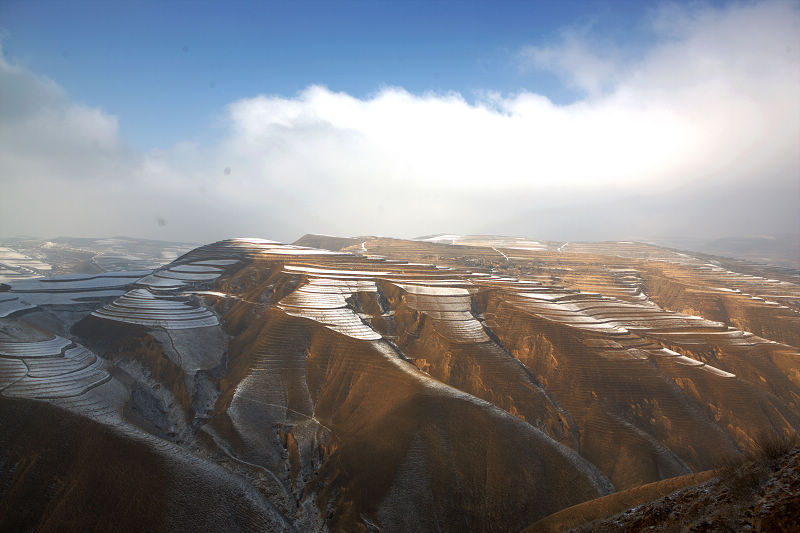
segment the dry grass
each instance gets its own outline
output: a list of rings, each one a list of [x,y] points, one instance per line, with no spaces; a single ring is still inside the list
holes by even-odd
[[[754,438],[754,448],[750,454],[754,459],[771,460],[775,460],[781,458],[799,446],[800,446],[800,438],[796,433],[789,434],[763,433]]]
[[[768,469],[764,467],[761,463],[751,463],[744,457],[731,457],[723,460],[718,470],[720,482],[727,488],[731,497],[736,500],[744,500],[749,498],[762,484],[768,477]]]
[[[753,445],[745,453],[724,458],[717,465],[716,478],[702,484],[680,490],[660,499],[631,508],[627,512],[579,526],[573,531],[638,531],[650,529],[661,531],[741,531],[749,527],[754,530],[771,531],[795,531],[800,515],[797,511],[795,482],[789,481],[793,488],[787,492],[786,481],[796,478],[797,451],[800,447],[800,438],[794,434],[773,433],[761,433],[753,439]],[[532,531],[561,531],[565,529],[562,511],[534,525]],[[560,528],[535,528],[540,525],[562,525]],[[555,524],[554,518],[562,519],[560,524]],[[604,499],[594,501],[595,506]]]
[[[769,476],[774,462],[782,458],[800,445],[800,439],[797,434],[781,434],[773,432],[763,432],[754,437],[754,445],[742,455],[724,457],[717,466],[720,480],[730,491],[730,495],[736,499],[746,499],[759,489],[764,482]]]

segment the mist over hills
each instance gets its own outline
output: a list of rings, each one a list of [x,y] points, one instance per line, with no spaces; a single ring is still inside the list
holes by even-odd
[[[412,239],[307,235],[290,245],[262,239],[231,239],[197,247],[126,239],[5,240],[0,250],[4,279],[0,296],[0,474],[0,529],[52,531],[134,530],[281,531],[519,531],[568,508],[617,509],[598,497],[619,495],[616,501],[644,503],[668,490],[713,478],[722,458],[741,456],[761,434],[794,435],[800,428],[800,271],[632,242],[553,242],[501,236],[441,234]],[[787,518],[773,512],[758,527]]]
[[[375,234],[408,238],[452,225],[458,232],[528,235],[555,240],[704,239],[798,231],[800,108],[799,47],[800,3],[790,0],[626,3],[613,10],[607,1],[531,3],[506,1],[500,10],[482,4],[409,6],[381,3],[366,11],[358,6],[255,6],[253,11],[182,5],[105,6],[99,19],[96,3],[0,4],[0,17],[14,25],[0,44],[0,167],[4,194],[0,198],[0,233],[92,235],[101,219],[104,232],[200,243],[260,231],[285,243],[312,229],[344,235]],[[135,40],[121,63],[118,48],[107,46],[124,33]],[[429,22],[419,33],[398,30],[397,21],[415,25],[421,18]],[[284,35],[291,43],[275,43],[261,23]]]
[[[785,233],[783,234],[754,236],[750,237],[730,237],[704,241],[696,239],[665,240],[660,243],[680,248],[715,255],[798,269],[800,265],[800,233]]]

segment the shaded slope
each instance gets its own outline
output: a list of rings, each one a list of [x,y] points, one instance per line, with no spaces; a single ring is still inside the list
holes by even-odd
[[[40,531],[175,531],[179,530],[260,531],[265,527],[278,531],[291,529],[260,495],[223,470],[163,446],[157,447],[146,438],[113,429],[46,404],[0,399],[0,447],[2,458],[3,483],[0,487],[0,530],[13,531],[33,530]]]

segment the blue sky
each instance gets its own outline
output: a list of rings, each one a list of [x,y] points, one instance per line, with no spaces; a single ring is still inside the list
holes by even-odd
[[[7,1],[0,3],[0,24],[6,57],[56,81],[72,98],[119,116],[127,140],[141,148],[153,148],[187,139],[204,140],[214,135],[223,107],[236,99],[264,93],[291,96],[313,83],[364,98],[386,85],[402,87],[414,93],[458,91],[467,98],[487,90],[510,93],[533,89],[557,102],[573,101],[578,95],[550,72],[520,68],[518,57],[520,47],[554,41],[564,27],[586,28],[600,45],[613,44],[633,54],[651,38],[644,15],[653,8],[647,2],[618,0],[593,1],[431,2],[151,2]]]
[[[79,236],[114,235],[203,242],[239,235],[291,241],[306,233],[410,237],[438,233],[493,233],[557,240],[714,238],[800,231],[800,30],[799,0],[692,2],[595,1],[591,2],[23,2],[3,0],[0,9],[0,235]]]

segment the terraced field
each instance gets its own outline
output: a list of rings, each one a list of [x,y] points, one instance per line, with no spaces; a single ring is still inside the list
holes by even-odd
[[[208,505],[207,491],[242,486],[248,501],[234,511],[219,504],[218,530],[447,530],[518,531],[557,511],[610,493],[710,469],[724,457],[742,453],[761,432],[796,433],[800,428],[800,288],[794,273],[634,243],[556,243],[504,237],[442,235],[416,240],[306,236],[293,246],[260,239],[233,239],[200,247],[153,271],[123,272],[18,282],[0,296],[0,414],[37,401],[73,412],[159,458],[155,474],[169,478],[204,479],[197,505]],[[0,465],[25,465],[48,442],[46,429],[38,429],[40,444],[17,433]],[[147,507],[163,531],[188,511],[185,491],[162,494],[164,507]],[[56,491],[41,506],[42,517],[78,494]],[[23,494],[0,487],[0,500],[9,510]],[[82,516],[88,530],[108,516]],[[36,518],[18,518],[5,524],[36,526]],[[44,471],[28,480],[33,490],[48,477]],[[142,482],[129,487],[136,498],[146,498]],[[129,472],[132,467],[117,457],[116,471]],[[82,458],[80,446],[64,453]]]
[[[5,246],[0,246],[0,283],[24,279],[31,277],[39,276],[50,271],[52,266],[37,259]]]

